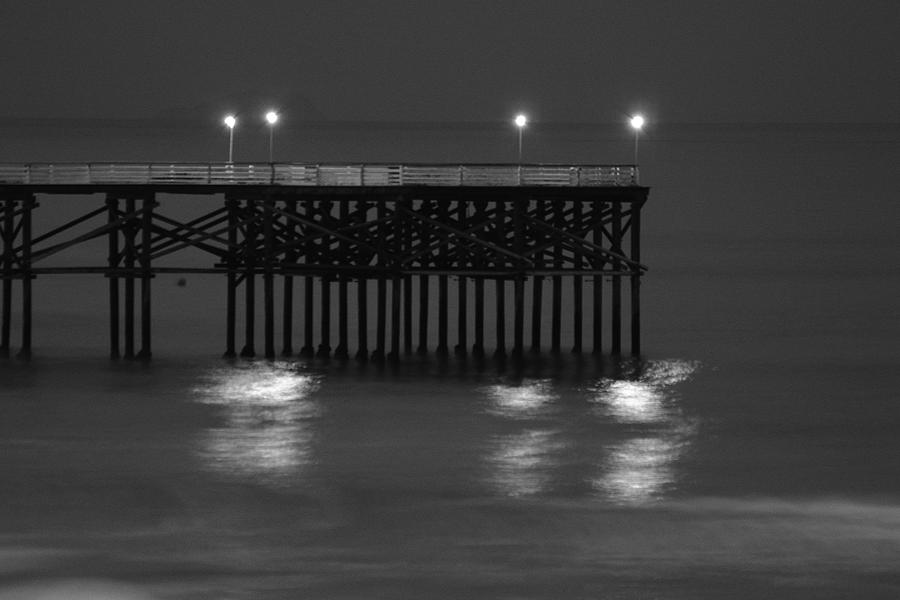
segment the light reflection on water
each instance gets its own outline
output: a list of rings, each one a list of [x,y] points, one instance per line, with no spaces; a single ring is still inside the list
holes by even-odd
[[[567,447],[562,431],[547,428],[527,427],[515,433],[495,435],[490,439],[486,459],[488,466],[490,486],[508,496],[523,496],[539,494],[546,491],[550,485],[554,467],[559,463],[561,452]],[[556,397],[550,380],[525,380],[517,385],[497,384],[483,389],[488,401],[486,410],[490,414],[514,421],[531,420],[553,413]]]
[[[485,387],[481,391],[486,400],[485,412],[502,420],[504,431],[491,435],[486,446],[485,461],[489,486],[505,495],[517,497],[550,493],[572,484],[569,467],[581,468],[590,491],[603,499],[618,504],[639,505],[661,499],[678,487],[678,462],[689,449],[695,428],[679,406],[676,386],[690,378],[699,365],[685,361],[656,361],[641,364],[620,378],[603,378],[588,387],[574,390],[576,397],[571,400],[559,381],[526,379],[514,384],[498,384]]]
[[[202,430],[197,439],[197,453],[208,469],[226,476],[244,478],[259,483],[279,486],[291,483],[313,460],[314,429],[312,420],[320,415],[321,405],[310,397],[321,385],[317,376],[295,372],[288,365],[252,363],[238,368],[215,369],[209,376],[210,384],[196,390],[199,402],[222,407],[223,425]]]
[[[620,504],[638,505],[661,499],[677,485],[677,462],[687,450],[695,427],[684,417],[671,387],[688,379],[698,368],[697,363],[685,361],[660,361],[646,364],[627,380],[602,379],[594,388],[591,400],[596,416],[608,419],[634,430],[631,438],[605,446],[606,454],[600,461],[600,474],[592,479],[592,485],[603,497]]]

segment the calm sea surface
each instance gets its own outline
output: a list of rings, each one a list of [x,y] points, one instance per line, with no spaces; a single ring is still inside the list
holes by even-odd
[[[223,282],[195,277],[182,288],[163,276],[154,283],[154,360],[149,364],[106,360],[105,280],[91,277],[36,280],[34,361],[0,361],[0,598],[324,598],[900,598],[900,246],[897,242],[900,129],[859,126],[698,127],[649,132],[642,149],[644,181],[653,188],[645,209],[644,358],[535,357],[523,368],[411,359],[396,368],[286,361],[223,361]],[[160,159],[169,138],[176,160],[202,160],[213,143],[188,143],[191,134],[163,128],[68,125],[59,133],[44,125],[6,123],[1,129],[0,160],[29,160]],[[343,139],[351,160],[376,159],[391,147],[397,154],[383,159],[464,160],[462,147],[471,143],[476,160],[504,160],[478,132],[387,128],[364,134],[362,151],[345,129],[281,143],[286,152],[338,154]],[[549,127],[535,134],[534,160],[627,162],[631,146],[611,133]],[[93,141],[75,134],[94,127]],[[64,200],[47,198],[39,212]]]

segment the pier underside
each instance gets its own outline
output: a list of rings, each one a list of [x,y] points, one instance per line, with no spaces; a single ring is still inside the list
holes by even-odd
[[[640,263],[640,214],[649,189],[635,185],[602,187],[500,186],[443,188],[423,186],[345,186],[225,185],[182,187],[143,185],[0,185],[0,235],[3,243],[0,354],[11,355],[13,284],[21,285],[21,356],[31,355],[32,282],[34,278],[70,273],[103,275],[109,282],[110,353],[113,357],[151,357],[151,282],[156,273],[214,273],[223,275],[225,355],[291,355],[386,360],[409,354],[518,356],[527,351],[622,353],[624,312],[631,353],[640,354],[640,279],[646,268]],[[38,198],[45,194],[77,195],[78,217],[42,231]],[[107,254],[81,266],[59,266],[55,259],[97,238],[106,239]],[[206,254],[209,266],[178,266],[178,256],[189,248]],[[198,214],[185,194],[218,197],[217,208]],[[572,348],[561,348],[563,319],[571,332]],[[256,347],[257,308],[262,316],[261,348]]]

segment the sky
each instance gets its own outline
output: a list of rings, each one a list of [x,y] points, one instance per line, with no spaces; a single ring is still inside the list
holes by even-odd
[[[520,109],[545,122],[610,123],[639,110],[655,121],[698,123],[809,122],[900,122],[900,4],[895,0],[757,0],[473,1],[257,0],[123,2],[119,0],[46,1],[5,2],[0,29],[0,118],[219,118],[224,111],[256,111],[273,104],[296,121],[482,122],[504,120]]]

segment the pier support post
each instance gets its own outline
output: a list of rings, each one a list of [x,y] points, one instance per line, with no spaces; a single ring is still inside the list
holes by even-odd
[[[263,276],[264,324],[264,352],[265,358],[271,360],[275,358],[274,330],[274,286],[273,219],[274,205],[271,198],[267,197],[262,201],[263,217],[263,234],[264,256]]]
[[[314,277],[307,275],[304,279],[304,344],[300,352],[300,356],[304,358],[313,358],[315,354],[314,345]]]
[[[237,277],[236,273],[238,249],[239,205],[237,201],[231,198],[226,198],[225,203],[228,227],[227,236],[227,253],[225,261],[227,270],[226,277],[226,348],[224,354],[224,358],[231,358],[236,356],[236,297]]]
[[[137,230],[135,214],[136,210],[136,203],[134,197],[128,197],[125,202],[126,206],[127,220],[124,226],[125,244],[124,264],[126,271],[124,287],[124,358],[129,359],[135,358],[135,339],[134,332],[135,310],[135,265],[136,257],[135,238],[137,234]]]
[[[115,227],[108,232],[108,267],[111,271],[107,274],[109,293],[109,325],[110,347],[110,358],[115,359],[120,358],[120,336],[119,323],[120,319],[119,306],[119,277],[115,272],[119,267],[119,243],[120,227]],[[119,200],[112,194],[107,194],[106,202],[107,208],[107,224],[112,225],[119,219]]]
[[[349,357],[348,340],[348,282],[346,277],[342,275],[338,280],[338,344],[334,353],[335,358],[341,360],[345,360]],[[339,217],[342,225],[348,225],[349,213],[349,199],[341,199],[339,209]],[[347,243],[343,241],[339,241],[339,246],[342,255],[347,249]]]
[[[592,317],[593,337],[593,355],[602,355],[603,307],[603,276],[601,272],[605,264],[605,259],[597,254],[593,267],[596,272],[593,278],[593,302],[592,307],[593,313]],[[603,247],[602,209],[603,203],[594,198],[592,213],[594,222],[592,238],[593,243],[599,247]]]
[[[12,281],[14,242],[15,232],[14,225],[15,201],[12,197],[8,197],[3,200],[3,238],[4,242],[3,263],[3,274],[2,307],[0,311],[2,315],[2,323],[0,323],[0,357],[8,358],[10,354],[11,321],[12,315],[11,309],[12,301]]]
[[[22,199],[22,212],[20,225],[21,247],[22,297],[22,344],[17,357],[21,359],[27,359],[31,358],[32,332],[32,282],[33,276],[31,270],[32,238],[32,212],[35,205],[34,195],[30,194],[25,194]]]
[[[497,360],[506,358],[506,328],[505,305],[506,305],[505,294],[506,280],[499,276],[495,281],[496,291],[495,290],[496,304],[495,318],[496,320],[496,346],[494,356]]]
[[[576,272],[572,279],[573,289],[573,343],[572,354],[581,354],[583,347],[583,277],[576,273],[583,268],[583,254],[580,250],[576,250],[573,254],[573,261]],[[574,233],[580,234],[582,227],[582,202],[577,199],[572,201],[572,222],[575,227]]]
[[[495,313],[496,343],[494,358],[499,360],[506,359],[505,294],[505,280],[502,276],[498,276],[495,281],[495,290],[496,309]],[[505,246],[508,235],[506,229],[506,201],[500,198],[495,204],[495,230],[496,234],[495,243],[501,247]],[[504,259],[498,256],[495,266],[500,267],[504,266]]]
[[[417,353],[420,356],[426,356],[428,352],[428,340],[429,296],[429,278],[426,274],[419,277],[419,316],[418,335],[419,339]]]
[[[244,276],[245,298],[245,343],[240,353],[240,357],[251,358],[255,356],[255,281],[257,233],[256,214],[255,204],[253,200],[245,200],[243,217],[245,225],[244,248]]]
[[[621,302],[622,298],[621,289],[621,275],[614,274],[612,284],[611,349],[612,354],[617,355],[621,353],[621,329],[622,321]],[[614,201],[612,205],[612,219],[611,223],[612,235],[612,251],[618,254],[622,253],[622,222],[621,205],[619,201]],[[624,267],[619,260],[613,260],[613,268],[618,274]]]
[[[327,275],[323,275],[320,279],[320,302],[321,310],[320,317],[321,321],[320,326],[320,344],[316,353],[316,358],[328,359],[331,355],[331,278]]]
[[[140,264],[141,270],[141,348],[137,358],[148,361],[152,356],[151,331],[151,283],[153,276],[151,265],[152,217],[155,204],[155,196],[151,194],[142,199]]]
[[[368,308],[367,281],[364,277],[360,277],[357,282],[357,351],[354,357],[361,362],[365,362],[369,359],[368,342]]]
[[[631,288],[630,292],[631,310],[631,353],[636,356],[641,355],[640,324],[640,289],[641,281],[640,268],[636,265],[630,278]],[[640,201],[632,201],[631,206],[630,230],[631,252],[630,260],[640,264],[640,247],[641,227],[640,214],[642,206]]]
[[[475,278],[474,285],[474,343],[472,349],[473,358],[481,359],[485,356],[484,347],[484,326],[485,322],[484,315],[484,304],[485,300],[484,285],[484,278],[480,276]]]
[[[562,276],[553,274],[552,279],[551,353],[558,354],[561,348],[561,326],[562,304]],[[557,230],[565,230],[564,212],[565,204],[560,200],[553,200],[554,226]],[[553,263],[555,271],[563,268],[563,262],[562,241],[558,234],[554,233],[554,246]]]
[[[391,300],[392,304],[391,311],[391,350],[388,358],[395,363],[399,361],[401,350],[400,346],[401,340],[401,319],[402,297],[402,277],[396,273],[392,279],[391,292]]]
[[[294,278],[290,270],[285,270],[283,277],[282,345],[282,356],[289,357],[293,355],[293,298]],[[288,244],[296,241],[297,222],[288,217],[285,221],[285,239]],[[292,249],[285,254],[285,261],[287,269],[293,268],[298,258],[298,250]],[[297,217],[297,201],[294,197],[285,201],[285,211],[292,216]]]

